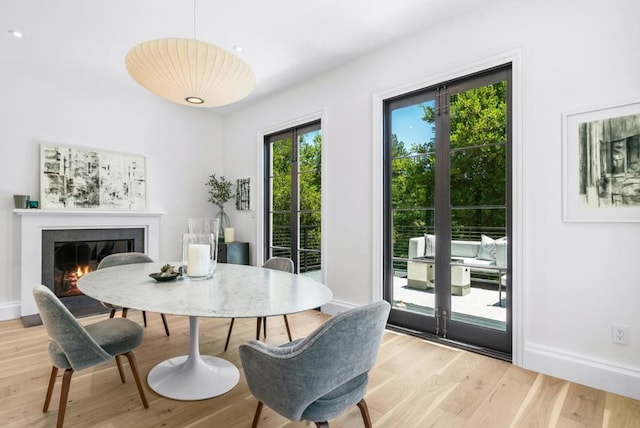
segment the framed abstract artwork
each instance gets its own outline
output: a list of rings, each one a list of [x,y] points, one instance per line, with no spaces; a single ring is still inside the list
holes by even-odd
[[[87,148],[42,143],[40,147],[40,208],[45,209],[91,209],[145,211],[146,207],[146,167],[145,158],[139,155],[98,150]]]
[[[244,178],[242,179],[238,179],[236,185],[236,210],[250,210],[250,178]]]
[[[564,169],[563,220],[569,222],[640,222],[640,103],[635,103],[571,114],[565,114],[563,118],[563,147]]]

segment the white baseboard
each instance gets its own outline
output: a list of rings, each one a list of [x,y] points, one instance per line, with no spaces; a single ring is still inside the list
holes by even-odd
[[[336,315],[347,310],[354,308],[358,306],[351,303],[337,300],[333,300],[328,303],[322,306],[322,312],[332,315]]]
[[[2,321],[20,318],[21,316],[21,305],[19,301],[11,302],[0,304],[0,321]]]
[[[524,352],[524,368],[574,382],[635,399],[640,399],[640,370],[629,367],[624,367],[606,362],[589,359],[577,354],[568,353],[537,345],[526,345]]]

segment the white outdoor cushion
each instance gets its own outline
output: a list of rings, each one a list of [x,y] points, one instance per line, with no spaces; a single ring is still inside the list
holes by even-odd
[[[493,239],[485,235],[481,235],[481,243],[480,248],[478,252],[478,259],[483,260],[496,261],[496,241]]]

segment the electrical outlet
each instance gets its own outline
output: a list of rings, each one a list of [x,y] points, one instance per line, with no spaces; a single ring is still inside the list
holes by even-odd
[[[620,325],[612,324],[612,339],[613,343],[625,344],[625,345],[629,344],[629,327]]]

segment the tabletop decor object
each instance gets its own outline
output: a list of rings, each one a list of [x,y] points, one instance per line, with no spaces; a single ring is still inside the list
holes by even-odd
[[[210,278],[213,274],[215,270],[217,261],[217,243],[216,234],[212,233],[187,233],[183,235],[183,277],[189,279],[198,280]]]
[[[153,273],[149,274],[149,276],[159,282],[166,282],[175,280],[179,277],[181,273],[175,268],[169,264],[162,265],[162,267],[160,272]]]
[[[220,221],[218,231],[218,236],[221,240],[224,235],[224,229],[230,227],[230,221],[228,216],[224,211],[224,205],[232,196],[232,182],[226,179],[224,175],[217,178],[215,174],[211,174],[209,178],[208,182],[204,184],[210,187],[208,201],[218,206],[219,210],[216,216]]]
[[[15,209],[23,209],[30,208],[30,195],[13,195]]]

